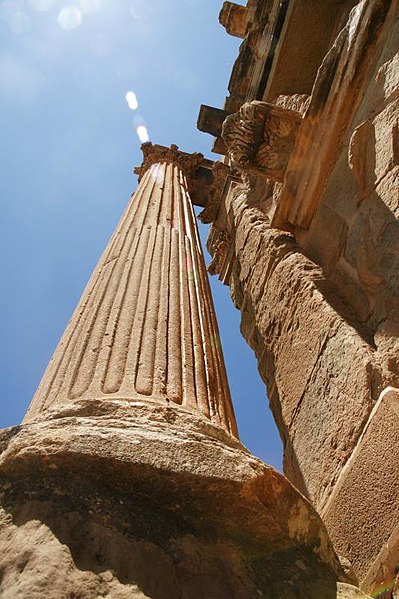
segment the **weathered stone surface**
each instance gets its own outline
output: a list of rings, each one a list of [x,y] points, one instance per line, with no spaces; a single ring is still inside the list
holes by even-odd
[[[320,510],[333,489],[342,468],[349,458],[365,423],[372,406],[373,386],[373,363],[371,353],[365,344],[361,342],[356,332],[350,329],[346,323],[342,323],[330,332],[304,392],[300,406],[290,432],[295,459],[300,465],[300,471],[307,481],[307,491]]]
[[[398,489],[399,485],[398,463],[399,459],[399,391],[388,387],[381,395],[373,410],[361,436],[334,489],[322,514],[337,549],[351,560],[360,579],[364,578],[371,564],[377,557],[381,549],[388,540],[398,521],[399,513]],[[387,575],[386,582],[394,579],[395,573],[391,570]]]
[[[309,233],[303,243],[305,253],[311,256],[312,260],[318,264],[322,264],[324,273],[328,276],[332,274],[340,258],[347,235],[347,222],[334,210],[330,209],[327,205],[323,205],[317,212],[311,224]],[[299,234],[297,238],[301,244],[301,235]]]
[[[384,110],[380,112],[374,120],[375,138],[375,172],[376,180],[380,181],[390,170],[399,165],[399,98],[389,104]]]
[[[233,191],[224,198],[227,214],[216,223],[221,230],[225,228],[234,249],[228,280],[234,300],[242,313],[242,332],[257,354],[260,373],[267,384],[270,403],[284,443],[285,472],[321,511],[328,501],[329,526],[340,553],[350,558],[357,573],[364,577],[364,589],[396,596],[394,582],[399,561],[396,494],[397,434],[393,415],[378,397],[388,385],[399,386],[398,350],[399,326],[399,126],[398,81],[399,6],[397,0],[363,0],[359,2],[291,2],[276,52],[264,71],[265,90],[262,96],[253,93],[245,76],[255,64],[253,47],[246,57],[246,69],[232,72],[236,90],[246,90],[241,102],[261,99],[301,111],[303,117],[283,180],[277,187],[262,179],[259,172],[245,178],[246,189],[239,198]],[[314,70],[314,57],[324,44],[332,46],[323,61],[321,56]],[[314,48],[314,56],[295,69],[296,60]],[[259,140],[255,135],[248,147],[254,159]],[[296,238],[286,235],[270,226],[290,231]],[[314,33],[321,24],[325,30],[320,36]],[[303,96],[313,87],[309,101]],[[338,18],[347,15],[353,6],[348,20]],[[245,117],[239,121],[245,129]]]
[[[224,121],[222,131],[222,137],[226,145],[231,165],[239,171],[247,175],[260,175],[276,181],[283,180],[288,161],[294,145],[296,133],[301,122],[301,114],[294,111],[285,109],[280,106],[257,101],[253,101],[243,104],[238,113],[228,116]]]
[[[382,92],[383,100],[387,103],[396,99],[399,94],[399,52],[396,52],[393,57],[388,60],[381,65],[375,78],[378,87]],[[395,52],[395,44],[391,44],[389,47]]]
[[[358,0],[341,0],[337,3],[333,0],[306,0],[306,1],[291,3],[284,20],[284,28],[276,48],[271,71],[266,84],[263,98],[267,101],[274,101],[279,94],[310,94],[321,63],[329,50],[337,34],[347,20],[349,13]]]
[[[4,431],[1,436],[0,473],[1,490],[0,541],[5,550],[0,555],[0,594],[8,599],[31,597],[95,599],[99,596],[163,599],[254,599],[259,597],[289,599],[301,597],[334,599],[337,595],[337,583],[343,574],[320,519],[308,502],[278,473],[249,454],[236,439],[207,421],[175,408],[163,408],[157,404],[91,400],[65,406],[63,410],[47,414],[45,420]]]
[[[362,586],[375,596],[382,599],[397,599],[399,594],[399,577],[397,571],[397,564],[399,552],[399,525],[397,524],[393,530],[388,540],[382,547],[377,557],[371,565],[362,582]]]
[[[376,194],[397,219],[399,218],[399,166],[397,166],[388,173],[379,183],[376,189]]]
[[[377,398],[381,388],[381,372],[368,341],[362,338],[363,330],[341,301],[334,288],[327,283],[320,269],[302,255],[292,237],[270,228],[264,215],[256,208],[246,205],[245,194],[232,203],[235,225],[235,244],[236,268],[241,290],[242,333],[256,352],[260,371],[267,384],[270,403],[285,443],[285,470],[296,486],[309,496],[316,506],[322,507],[360,435],[372,407],[372,399]]]
[[[374,338],[378,351],[380,361],[384,370],[385,379],[391,381],[399,386],[399,363],[398,359],[399,353],[399,321],[392,320],[388,320],[381,322],[374,336]]]
[[[237,37],[244,38],[248,24],[249,15],[249,11],[248,7],[242,6],[232,2],[225,1],[219,15],[219,21],[226,29],[227,33]]]
[[[215,316],[196,223],[188,190],[193,187],[194,174],[202,162],[202,155],[181,153],[175,145],[168,148],[143,144],[144,160],[139,170],[140,184],[95,270],[47,369],[26,416],[26,420],[35,419],[39,413],[55,406],[84,398],[152,399],[164,404],[175,403],[190,411],[203,413],[213,422],[226,427],[230,432],[237,433]]]
[[[355,109],[359,106],[367,77],[367,68],[372,61],[385,23],[389,16],[390,3],[379,0],[362,0],[351,12],[347,23],[337,37],[333,45],[320,66],[312,92],[310,104],[298,133],[287,171],[287,175],[280,202],[274,217],[273,226],[291,230],[298,228],[308,229],[313,218],[322,200],[326,182],[338,158],[347,130],[351,123]]]
[[[345,583],[338,583],[337,588],[338,588],[337,599],[366,599],[367,596],[361,591],[357,588],[352,586]]]

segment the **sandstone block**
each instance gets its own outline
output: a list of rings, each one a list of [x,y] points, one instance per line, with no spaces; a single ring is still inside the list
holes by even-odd
[[[375,172],[377,181],[381,180],[391,169],[398,165],[399,157],[399,98],[389,104],[374,120],[375,136]]]
[[[320,518],[311,506],[282,475],[250,455],[235,438],[207,421],[180,410],[142,402],[92,400],[63,407],[63,412],[47,412],[47,419],[0,433],[0,545],[0,595],[8,599],[71,599],[96,599],[100,597],[150,599],[295,599],[299,597],[337,599],[337,582],[346,580]]]
[[[368,570],[389,538],[398,521],[399,513],[399,501],[398,497],[399,479],[398,463],[399,459],[399,391],[388,387],[382,394],[374,407],[364,430],[350,459],[347,463],[322,513],[325,522],[338,551],[350,559],[360,580],[365,578]],[[394,580],[395,572],[388,572],[386,580]]]
[[[376,193],[377,195],[397,219],[399,216],[399,165],[390,170],[387,174],[379,183],[376,189]]]
[[[242,310],[242,332],[257,354],[260,373],[268,384],[268,395],[275,418],[285,441],[285,470],[291,481],[320,508],[326,500],[341,470],[355,445],[372,407],[372,396],[378,397],[380,380],[373,352],[369,344],[339,313],[345,311],[333,287],[326,282],[320,269],[301,254],[292,238],[268,227],[262,214],[254,209],[237,206],[237,226],[236,243],[237,269],[243,295]]]
[[[399,93],[399,51],[389,60],[384,63],[379,69],[376,77],[376,81],[382,92],[383,97],[386,102],[389,102],[395,99]]]
[[[337,268],[332,274],[330,278],[331,282],[336,286],[336,291],[352,308],[356,315],[356,319],[361,323],[366,323],[373,313],[374,304],[372,300],[360,283],[357,273],[354,267],[347,262],[342,255]]]
[[[335,332],[327,338],[303,395],[297,414],[290,428],[290,435],[293,440],[293,452],[300,467],[301,473],[307,482],[307,490],[315,505],[320,509],[328,498],[345,464],[351,455],[372,407],[372,369],[367,347],[365,343],[361,343],[358,336],[346,323],[342,323]]]
[[[325,205],[321,205],[319,209],[316,213],[308,232],[304,240],[303,247],[304,253],[312,260],[322,266],[327,277],[333,272],[339,259],[347,237],[347,225],[344,219],[334,210]],[[300,243],[300,234],[298,238]]]
[[[338,591],[337,595],[337,599],[367,599],[367,596],[361,591],[357,588],[352,586],[345,583],[338,583],[337,588]]]

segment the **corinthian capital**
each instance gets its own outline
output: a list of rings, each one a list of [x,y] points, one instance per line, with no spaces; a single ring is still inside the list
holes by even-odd
[[[153,144],[149,141],[140,146],[143,153],[143,161],[140,167],[135,168],[134,172],[139,175],[139,182],[146,171],[154,164],[165,163],[165,162],[174,164],[183,171],[186,178],[189,189],[193,187],[196,171],[204,159],[203,155],[197,152],[190,154],[179,150],[177,145],[173,144],[169,147],[162,146],[157,144]]]

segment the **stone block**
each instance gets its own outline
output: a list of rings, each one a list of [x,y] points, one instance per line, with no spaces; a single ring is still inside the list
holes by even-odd
[[[351,585],[344,583],[337,583],[337,599],[367,599],[367,596],[361,591],[357,588]]]
[[[292,238],[266,226],[262,212],[245,207],[236,220],[236,255],[243,298],[242,311],[242,332],[258,357],[259,369],[268,387],[270,403],[281,433],[286,440],[285,455],[285,470],[290,479],[320,507],[325,501],[358,439],[372,406],[371,397],[379,393],[379,374],[372,348],[345,319],[344,308],[334,288],[327,283],[320,269],[301,254]]]
[[[373,305],[370,298],[362,287],[360,283],[355,269],[350,267],[341,256],[337,269],[332,274],[330,278],[331,282],[335,285],[339,293],[343,298],[353,309],[359,322],[364,324],[370,318],[373,309]]]
[[[381,180],[389,171],[399,164],[399,98],[390,104],[374,119],[375,137],[375,172],[377,181]]]
[[[379,69],[376,78],[376,82],[380,89],[383,96],[384,101],[389,102],[396,98],[399,94],[399,51],[389,60],[384,63]]]
[[[328,277],[333,272],[340,257],[347,235],[347,225],[344,219],[334,210],[322,204],[316,213],[302,244],[300,235],[297,235],[298,240],[302,247],[305,254],[313,261],[322,266],[324,272]]]
[[[344,256],[347,261],[352,267],[356,273],[356,277],[361,285],[372,293],[374,292],[382,282],[382,278],[380,266],[381,252],[378,242],[382,232],[389,222],[390,218],[390,213],[381,205],[374,201],[374,196],[363,202],[357,214],[349,231]]]
[[[345,221],[349,224],[352,220],[358,209],[359,199],[359,187],[348,163],[348,158],[347,151],[340,154],[334,169],[329,179],[323,198],[323,204],[333,210],[338,214],[343,217]]]
[[[196,419],[189,413],[144,402],[135,404],[123,401],[91,400],[65,407],[62,413],[54,411],[46,420],[0,432],[0,596],[5,599],[71,599],[95,599],[105,596],[115,599],[205,599],[294,599],[298,597],[336,599],[338,581],[349,581],[339,563],[320,518],[313,508],[282,475],[253,457],[232,437],[200,417]]]
[[[399,219],[399,166],[396,166],[386,174],[386,175],[379,183],[376,188],[376,193],[378,197],[391,212],[396,219]]]
[[[216,137],[220,136],[223,122],[229,114],[227,111],[206,105],[201,105],[197,121],[197,127],[200,131],[208,133]]]
[[[235,37],[244,38],[247,28],[249,11],[247,7],[232,2],[226,1],[223,4],[219,17],[220,24],[225,27],[227,33]]]
[[[399,389],[387,388],[381,394],[371,413],[364,430],[350,459],[347,463],[322,514],[324,520],[337,550],[351,561],[360,580],[364,578],[370,566],[379,554],[381,548],[388,540],[398,521],[399,515],[399,498],[398,494],[399,482]],[[391,573],[393,581],[395,575]]]
[[[349,458],[363,429],[365,423],[372,408],[373,382],[372,359],[370,348],[347,323],[342,323],[326,339],[298,407],[296,416],[290,428],[290,436],[293,440],[293,449],[303,477],[307,482],[308,493],[317,509],[321,509],[330,495],[343,467]]]

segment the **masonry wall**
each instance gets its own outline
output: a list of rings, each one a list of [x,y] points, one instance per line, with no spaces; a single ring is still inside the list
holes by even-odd
[[[337,39],[319,69],[310,98],[291,95],[298,90],[279,88],[273,101],[306,114],[282,186],[256,176],[244,176],[242,185],[233,184],[225,197],[211,236],[210,251],[218,255],[218,230],[231,240],[219,270],[224,281],[230,283],[233,298],[242,315],[241,332],[256,353],[261,375],[267,386],[269,402],[284,443],[284,473],[312,502],[322,516],[339,553],[351,561],[366,591],[375,591],[393,583],[399,563],[397,523],[399,515],[397,466],[399,458],[399,343],[399,109],[399,50],[398,2],[361,1],[350,15],[346,29]],[[279,77],[276,69],[271,75],[270,90]]]

